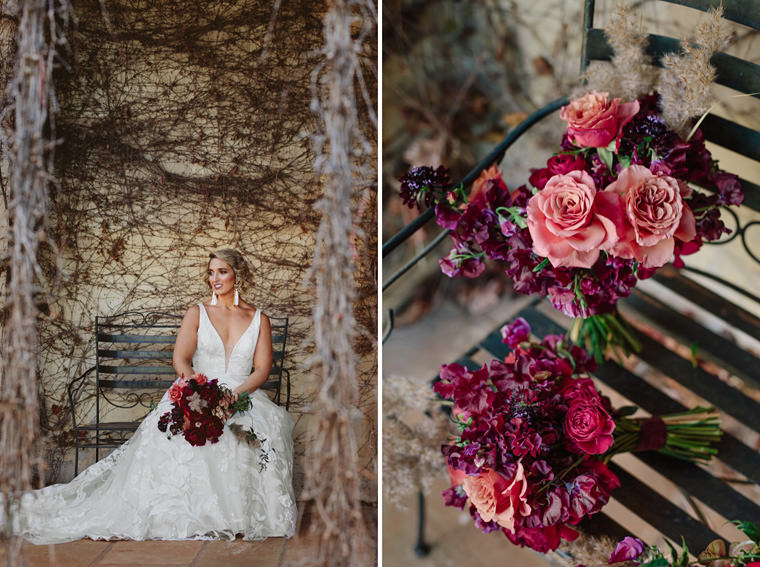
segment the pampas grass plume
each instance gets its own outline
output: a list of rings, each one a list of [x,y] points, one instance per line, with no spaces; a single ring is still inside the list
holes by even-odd
[[[723,6],[710,10],[696,29],[696,36],[694,44],[682,40],[682,51],[678,54],[668,54],[662,57],[663,66],[657,87],[661,96],[660,103],[664,121],[683,138],[687,135],[691,120],[707,111],[712,104],[711,86],[716,76],[715,68],[710,64],[710,58],[727,44],[732,35],[723,18]]]

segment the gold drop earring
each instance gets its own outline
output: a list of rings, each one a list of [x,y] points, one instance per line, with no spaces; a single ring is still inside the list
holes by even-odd
[[[238,306],[239,304],[239,300],[238,283],[236,282],[234,286],[235,291],[234,298],[234,303],[233,301],[234,306]]]

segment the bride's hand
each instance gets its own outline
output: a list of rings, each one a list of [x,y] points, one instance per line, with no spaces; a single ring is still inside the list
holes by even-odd
[[[234,391],[233,392],[233,403],[237,401],[239,396],[239,393]]]

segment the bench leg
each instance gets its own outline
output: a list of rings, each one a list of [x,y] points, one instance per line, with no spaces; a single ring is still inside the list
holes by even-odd
[[[431,546],[425,542],[424,531],[426,518],[425,517],[425,499],[422,490],[418,490],[418,522],[417,541],[414,550],[417,556],[424,557],[430,554]]]

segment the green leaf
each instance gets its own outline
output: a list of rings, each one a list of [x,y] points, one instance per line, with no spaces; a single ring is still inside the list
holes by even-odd
[[[671,562],[673,566],[675,566],[678,560],[676,551],[672,544],[671,545],[670,541],[666,539],[665,541],[670,551],[671,555]]]
[[[629,156],[618,156],[619,163],[620,163],[622,168],[626,168],[630,167],[631,163],[631,160]]]
[[[608,169],[612,172],[612,168],[614,156],[613,152],[607,148],[597,147],[597,152],[601,161],[606,165]]]
[[[743,522],[738,520],[732,522],[749,538],[756,543],[760,543],[760,528],[755,524],[751,522]]]
[[[495,211],[501,218],[502,213],[506,213],[511,221],[519,228],[522,229],[526,228],[528,225],[526,217],[522,215],[522,208],[516,206],[514,207],[498,207]]]
[[[688,548],[685,541],[684,537],[682,535],[682,543],[681,541],[682,552],[677,566],[673,567],[688,567],[689,559],[689,555]]]
[[[540,272],[548,263],[549,265],[549,258],[545,258],[532,270],[535,274],[536,273]]]
[[[698,365],[697,355],[698,347],[698,343],[699,342],[695,341],[691,344],[690,349],[690,358],[692,365],[695,369]]]
[[[667,559],[663,557],[658,557],[646,563],[642,564],[642,567],[670,567]]]
[[[620,408],[619,407],[618,412],[621,417],[626,417],[634,414],[638,410],[638,406],[624,406]]]

